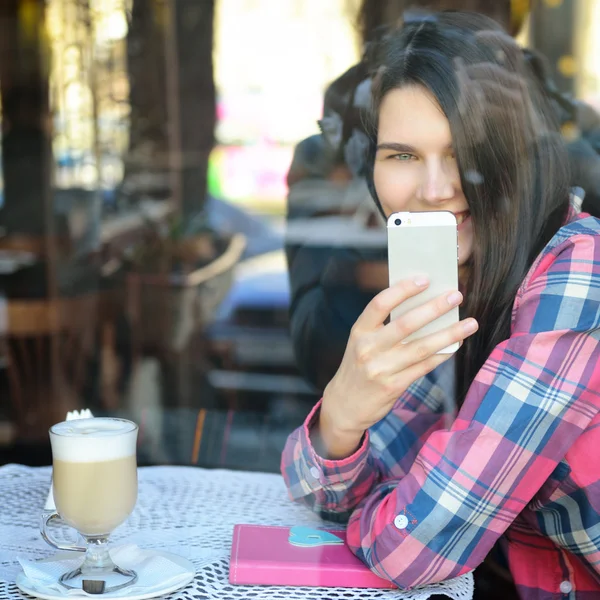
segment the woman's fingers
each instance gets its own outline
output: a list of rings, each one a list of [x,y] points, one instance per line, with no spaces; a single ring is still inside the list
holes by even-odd
[[[414,382],[430,373],[440,365],[451,358],[453,354],[434,354],[425,360],[415,364],[402,371],[391,376],[389,380],[389,385],[395,389],[400,390],[405,390]]]
[[[373,336],[377,338],[376,342],[379,349],[384,350],[393,347],[426,325],[434,321],[454,308],[462,303],[463,296],[457,290],[440,296],[410,311],[398,318],[392,321]]]
[[[375,296],[369,303],[352,328],[352,336],[361,335],[372,331],[382,326],[392,311],[396,307],[409,298],[414,296],[424,291],[429,284],[427,279],[424,277],[413,280],[404,280],[384,290]]]
[[[436,354],[439,352],[457,343],[461,343],[468,337],[478,330],[478,322],[472,318],[468,318],[450,327],[406,344],[399,344],[366,363],[369,379],[382,381],[389,385],[396,386],[396,381],[404,381],[400,376],[406,373],[419,372],[427,373],[453,354]],[[411,382],[415,380],[409,378]]]
[[[471,317],[457,323],[450,327],[399,347],[409,351],[414,358],[413,364],[424,360],[457,343],[461,343],[468,337],[474,334],[478,329],[478,324],[476,320]]]

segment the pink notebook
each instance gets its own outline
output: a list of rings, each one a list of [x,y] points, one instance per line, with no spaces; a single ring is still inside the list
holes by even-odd
[[[390,581],[380,578],[368,569],[350,550],[345,544],[345,531],[319,529],[304,527],[288,527],[249,525],[241,524],[234,527],[229,574],[229,581],[233,584],[254,584],[271,585],[376,588],[394,589],[395,587]]]

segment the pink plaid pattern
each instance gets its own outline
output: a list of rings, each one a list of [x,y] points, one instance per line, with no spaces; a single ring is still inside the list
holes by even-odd
[[[515,299],[511,337],[495,348],[478,374],[452,427],[445,430],[443,418],[444,397],[453,387],[453,365],[451,360],[414,384],[401,396],[388,416],[370,429],[357,453],[341,461],[324,460],[313,450],[308,433],[320,410],[318,404],[301,427],[290,435],[282,459],[282,471],[291,497],[306,504],[329,520],[348,521],[347,538],[350,547],[373,571],[405,589],[453,578],[479,566],[497,541],[504,550],[515,582],[523,600],[576,599],[600,599],[600,406],[600,221],[583,214],[573,219],[556,234],[530,270]]]

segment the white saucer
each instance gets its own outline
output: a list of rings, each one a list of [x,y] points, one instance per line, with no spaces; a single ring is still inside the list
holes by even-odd
[[[64,593],[58,593],[54,590],[50,591],[44,589],[43,586],[36,586],[28,580],[23,572],[19,573],[16,578],[16,584],[20,591],[26,594],[45,600],[65,600],[65,598],[96,598],[99,600],[108,599],[115,600],[121,598],[125,598],[128,600],[143,600],[169,594],[186,586],[194,579],[196,568],[191,562],[180,556],[170,553],[157,550],[151,550],[157,555],[165,557],[184,569],[189,570],[191,573],[188,579],[179,582],[175,584],[172,583],[161,588],[155,587],[152,591],[129,594],[126,589],[108,593],[93,595],[74,594],[65,588]],[[72,552],[61,552],[38,562],[50,562],[63,560],[74,557]]]

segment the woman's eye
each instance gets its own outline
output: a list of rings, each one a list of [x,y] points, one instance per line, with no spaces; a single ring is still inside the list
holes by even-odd
[[[411,154],[407,153],[400,153],[402,154],[397,154],[390,157],[391,158],[396,160],[405,161],[411,160],[415,158],[415,156]]]

